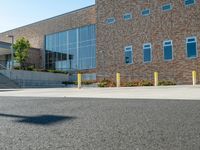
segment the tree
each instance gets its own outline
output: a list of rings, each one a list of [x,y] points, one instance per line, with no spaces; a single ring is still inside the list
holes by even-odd
[[[24,68],[25,66],[26,58],[27,60],[28,56],[29,50],[31,46],[29,41],[23,37],[19,39],[14,43],[16,44],[13,44],[14,54],[15,60],[19,63],[21,68]]]

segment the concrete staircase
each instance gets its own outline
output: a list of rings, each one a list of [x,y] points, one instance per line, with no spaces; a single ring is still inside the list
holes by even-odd
[[[16,83],[22,88],[57,88],[66,87],[61,81],[55,82],[57,81],[49,81],[33,80],[15,80]]]
[[[18,88],[16,87],[25,88],[52,88],[67,87],[63,84],[61,84],[65,81],[68,81],[68,75],[64,74],[59,74],[43,72],[26,71],[22,70],[14,70],[10,71],[10,70],[9,70],[4,69],[0,70],[0,89],[3,88]]]
[[[1,74],[0,75],[0,89],[12,89],[19,88],[19,86],[13,81]]]

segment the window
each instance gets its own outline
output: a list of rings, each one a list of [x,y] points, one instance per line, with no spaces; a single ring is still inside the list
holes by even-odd
[[[190,58],[196,58],[197,56],[197,41],[196,37],[190,37],[186,39],[186,49],[187,57]]]
[[[125,58],[125,63],[128,64],[132,64],[133,62],[133,53],[132,46],[128,46],[124,48]]]
[[[196,3],[196,0],[184,0],[184,4],[187,6],[192,5]]]
[[[132,14],[130,13],[126,13],[123,15],[123,19],[126,21],[133,19],[132,18]]]
[[[164,12],[172,10],[172,5],[170,4],[166,4],[162,6],[162,9]]]
[[[113,17],[106,19],[106,24],[114,24],[116,21],[114,17]]]
[[[142,10],[142,16],[146,16],[150,15],[150,9],[145,8],[145,9]]]
[[[60,70],[64,71],[75,70],[80,70],[91,69],[96,68],[96,25],[90,25],[84,26],[82,27],[64,31],[65,32],[60,32],[44,36],[46,41],[45,43],[46,51],[45,49],[46,59],[46,69],[53,70]]]
[[[147,63],[152,61],[152,51],[151,44],[149,43],[147,43],[143,45],[143,59],[144,63]]]
[[[168,61],[173,59],[173,45],[172,40],[166,40],[168,41],[164,41],[163,44],[163,50],[164,52],[163,51],[164,55],[164,60]]]

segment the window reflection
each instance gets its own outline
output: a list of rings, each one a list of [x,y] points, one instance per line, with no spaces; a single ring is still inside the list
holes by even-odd
[[[96,67],[96,26],[94,25],[88,25],[90,26],[85,26],[83,27],[70,30],[63,32],[53,34],[45,36],[46,46],[46,68],[48,69],[57,70],[61,70],[65,71],[70,70],[76,70],[91,69]]]

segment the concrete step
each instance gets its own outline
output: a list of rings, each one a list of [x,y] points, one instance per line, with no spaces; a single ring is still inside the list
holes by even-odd
[[[16,80],[16,81],[20,87],[25,88],[51,88],[55,87],[53,88],[61,87],[65,87],[64,83],[63,85],[61,80],[59,83],[58,81],[42,81],[26,80],[21,81],[23,80]]]
[[[46,80],[46,81],[28,80],[17,80],[13,81],[11,80],[7,77],[2,74],[0,74],[0,89],[4,89],[19,88],[19,87],[22,88],[53,88],[66,87],[63,83],[62,85],[62,81],[50,81]]]
[[[61,84],[37,84],[31,83],[33,84],[21,84],[19,85],[23,88],[52,88],[65,87],[65,85]]]
[[[1,74],[0,75],[0,89],[6,89],[19,88],[19,86],[13,81]]]
[[[67,86],[59,85],[42,85],[44,86],[38,85],[23,85],[25,86],[21,86],[21,88],[63,88]]]

